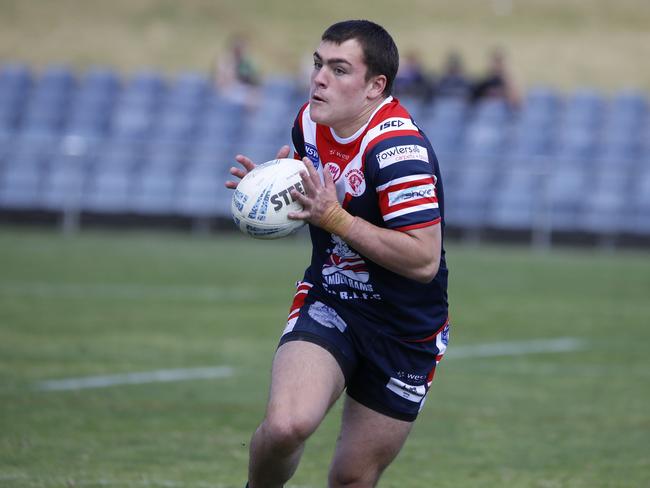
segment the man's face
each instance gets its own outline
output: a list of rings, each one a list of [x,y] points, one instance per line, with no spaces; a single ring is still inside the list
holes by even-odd
[[[373,87],[373,79],[366,81],[367,68],[363,61],[362,48],[356,40],[351,39],[339,44],[322,41],[314,55],[314,69],[311,76],[310,99],[310,112],[312,120],[318,123],[332,127],[339,136],[344,137],[351,135],[365,122],[364,115],[368,112],[368,108],[376,98],[377,89]]]

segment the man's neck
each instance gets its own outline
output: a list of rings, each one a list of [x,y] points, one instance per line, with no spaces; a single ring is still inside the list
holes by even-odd
[[[341,139],[347,139],[353,135],[362,127],[367,124],[378,108],[386,99],[382,97],[368,104],[355,119],[340,127],[332,127],[332,130],[337,137]]]

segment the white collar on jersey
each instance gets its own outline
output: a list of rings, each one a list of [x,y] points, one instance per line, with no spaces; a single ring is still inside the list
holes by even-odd
[[[393,96],[388,96],[374,111],[370,116],[365,124],[361,127],[352,135],[346,138],[342,138],[337,135],[334,130],[330,126],[330,131],[335,140],[340,144],[345,144],[349,143],[353,141],[360,136],[367,127],[369,122],[380,109],[385,105],[389,103],[393,100]]]

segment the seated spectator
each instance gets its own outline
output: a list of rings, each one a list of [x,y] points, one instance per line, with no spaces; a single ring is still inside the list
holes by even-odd
[[[475,102],[484,98],[496,97],[504,99],[511,107],[516,108],[521,104],[521,98],[519,92],[513,81],[505,62],[505,55],[500,49],[495,49],[491,55],[488,70],[485,76],[477,81],[472,92],[472,100]]]
[[[427,73],[423,66],[417,53],[411,50],[400,63],[398,71],[394,83],[394,92],[397,97],[412,97],[427,101],[432,97],[432,88],[431,77]]]
[[[223,96],[235,103],[243,105],[250,109],[256,108],[258,101],[258,89],[260,82],[260,76],[248,52],[248,46],[246,40],[240,36],[234,36],[230,42],[228,52],[223,56],[215,60],[213,77],[216,87]]]
[[[457,52],[452,51],[448,55],[445,63],[445,67],[442,75],[439,79],[436,85],[435,92],[436,97],[451,97],[465,99],[469,99],[472,89],[471,83],[465,74],[462,60],[460,56]]]

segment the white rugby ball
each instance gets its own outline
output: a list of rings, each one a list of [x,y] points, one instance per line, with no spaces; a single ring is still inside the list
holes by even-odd
[[[258,239],[276,239],[290,235],[306,223],[301,220],[291,220],[287,217],[288,213],[302,210],[302,205],[293,199],[290,193],[292,188],[304,194],[300,171],[306,171],[303,161],[286,158],[269,161],[257,166],[240,181],[232,196],[231,211],[234,222],[243,233]]]

